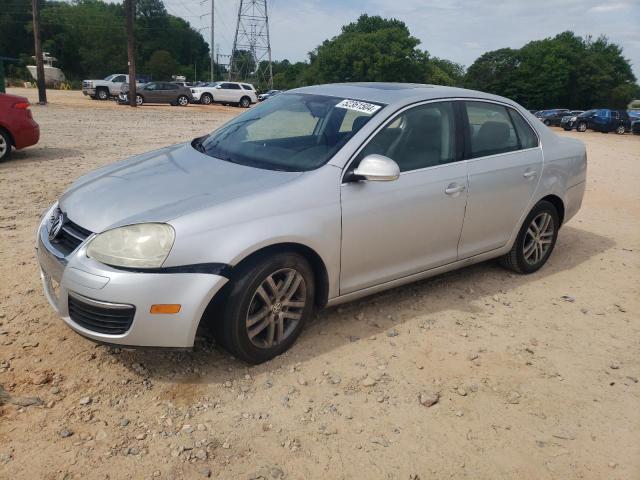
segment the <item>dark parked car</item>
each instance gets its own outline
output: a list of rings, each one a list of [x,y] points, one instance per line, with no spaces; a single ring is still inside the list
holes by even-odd
[[[631,131],[633,134],[640,135],[640,120],[637,120],[633,122],[631,126]]]
[[[594,109],[586,112],[578,116],[575,122],[575,128],[580,132],[584,132],[588,129],[605,133],[614,131],[618,134],[623,134],[631,130],[631,120],[626,110],[598,109]]]
[[[578,116],[585,112],[582,110],[573,110],[567,113],[563,116],[561,120],[560,125],[562,127],[566,130],[571,130],[575,125]]]
[[[570,111],[567,109],[553,109],[549,110],[543,110],[535,114],[546,126],[560,126],[561,121],[562,117],[566,115]]]
[[[136,93],[136,102],[138,106],[148,103],[168,103],[172,105],[186,106],[194,101],[190,89],[178,84],[170,82],[152,82],[146,84],[137,86]],[[118,102],[122,104],[126,104],[130,101],[128,99],[129,85],[123,85],[122,90],[118,98]]]
[[[268,90],[268,91],[257,96],[259,101],[263,101],[268,99],[283,92],[282,90]]]
[[[0,161],[8,159],[13,148],[20,149],[36,144],[38,142],[40,134],[39,126],[33,119],[28,99],[23,97],[0,93]]]

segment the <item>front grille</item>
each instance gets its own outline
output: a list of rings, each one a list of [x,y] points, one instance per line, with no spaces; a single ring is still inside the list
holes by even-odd
[[[115,335],[125,333],[131,326],[135,313],[135,307],[131,305],[110,304],[105,302],[94,301],[89,299],[82,299],[70,293],[68,299],[68,305],[69,315],[72,321],[82,327],[95,332]]]
[[[92,232],[79,226],[67,218],[66,217],[63,226],[59,234],[51,243],[65,256],[67,256],[71,253],[92,234]]]

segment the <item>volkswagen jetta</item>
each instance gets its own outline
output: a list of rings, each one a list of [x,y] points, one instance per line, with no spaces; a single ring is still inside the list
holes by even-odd
[[[191,347],[200,322],[211,322],[220,343],[241,359],[258,364],[290,348],[315,308],[344,302],[481,261],[497,258],[508,268],[527,275],[541,268],[551,255],[561,226],[577,213],[582,201],[586,178],[586,151],[581,141],[557,136],[519,105],[507,99],[475,91],[429,85],[364,83],[311,86],[285,92],[237,117],[208,135],[128,159],[95,171],[77,180],[43,216],[37,235],[37,251],[46,297],[65,322],[78,333],[96,341],[129,346]]]

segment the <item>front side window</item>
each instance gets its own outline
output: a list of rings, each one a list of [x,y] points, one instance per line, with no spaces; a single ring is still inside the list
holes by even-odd
[[[381,109],[384,105],[364,101],[319,95],[290,93],[279,95],[239,116],[229,122],[203,139],[197,139],[192,142],[193,147],[212,157],[244,165],[274,170],[293,171],[305,171],[317,168],[324,164],[361,128]]]
[[[124,75],[120,75],[116,77],[111,81],[114,83],[121,83],[126,81],[126,77]]]
[[[374,137],[359,154],[355,161],[354,165],[358,164],[361,159],[370,154],[380,154],[392,159],[399,165],[401,172],[409,171],[449,163],[455,161],[455,117],[452,102],[439,102],[421,105],[402,112],[389,123],[380,131]]]
[[[473,158],[492,155],[514,151],[519,149],[518,137],[506,107],[496,104],[481,102],[464,102],[470,130],[470,138],[471,148],[470,157]]]

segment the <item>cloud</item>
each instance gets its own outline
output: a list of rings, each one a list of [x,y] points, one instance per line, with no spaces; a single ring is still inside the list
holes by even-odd
[[[606,13],[626,9],[629,5],[625,3],[609,3],[611,4],[599,5],[595,6],[589,9],[588,8],[588,12],[593,13]]]

